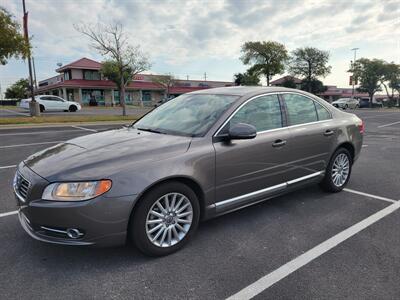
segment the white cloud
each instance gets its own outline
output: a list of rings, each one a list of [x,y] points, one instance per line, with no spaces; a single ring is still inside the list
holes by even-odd
[[[33,37],[34,51],[37,57],[38,77],[42,78],[54,72],[56,62],[61,61],[65,63],[83,56],[101,59],[90,47],[88,39],[75,31],[73,25],[82,22],[94,23],[120,21],[129,33],[131,43],[141,45],[142,50],[148,52],[155,63],[152,71],[157,73],[170,72],[178,74],[186,74],[190,71],[195,73],[191,77],[207,72],[211,79],[230,80],[233,74],[244,69],[239,60],[241,44],[249,40],[276,40],[286,44],[289,50],[304,46],[312,46],[330,51],[333,72],[326,80],[328,84],[346,85],[348,76],[346,70],[352,57],[351,48],[358,46],[362,56],[377,57],[391,61],[399,59],[399,23],[400,13],[398,0],[392,1],[361,0],[349,2],[344,0],[321,1],[283,0],[266,1],[262,0],[198,1],[170,0],[136,1],[100,0],[96,1],[40,0],[33,1],[27,0],[27,7],[30,13],[30,33]],[[16,0],[4,4],[18,19],[22,18],[21,2]],[[9,66],[0,76],[2,84],[5,78],[24,76]],[[221,69],[225,62],[230,65]],[[233,68],[232,61],[237,62]],[[218,74],[218,79],[212,74]]]

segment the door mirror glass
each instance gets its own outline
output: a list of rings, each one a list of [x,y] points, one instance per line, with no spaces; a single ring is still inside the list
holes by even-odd
[[[256,137],[257,133],[257,132],[256,128],[252,125],[244,123],[238,123],[233,126],[233,127],[229,129],[229,138],[232,139],[252,139]]]

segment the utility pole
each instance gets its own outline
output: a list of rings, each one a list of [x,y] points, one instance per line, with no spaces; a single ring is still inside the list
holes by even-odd
[[[29,106],[31,116],[40,116],[40,111],[39,104],[35,99],[34,92],[33,79],[32,70],[31,59],[30,50],[29,48],[27,58],[29,70],[30,87],[31,97],[32,100],[30,101]],[[27,45],[29,45],[28,24],[28,14],[26,11],[25,0],[22,0],[23,7],[23,11],[24,15],[23,14],[24,35],[25,41]]]
[[[34,81],[35,89],[36,91],[38,87],[37,86],[37,82],[36,71],[34,58],[32,55],[32,63],[33,67]]]
[[[207,74],[208,73],[204,72],[204,81],[207,81]]]
[[[188,82],[189,79],[189,75],[186,75],[186,79]]]
[[[356,61],[356,53],[359,48],[354,48],[350,50],[353,51],[354,51],[354,58],[352,66],[353,70],[352,79],[352,99],[354,99],[355,89],[355,82],[354,69]]]

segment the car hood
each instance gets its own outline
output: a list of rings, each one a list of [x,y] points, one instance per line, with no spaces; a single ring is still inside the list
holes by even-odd
[[[188,150],[191,141],[191,137],[176,136],[146,132],[131,128],[124,128],[117,130],[112,130],[84,136],[70,140],[34,154],[27,158],[24,162],[28,167],[40,176],[50,181],[65,180],[81,180],[90,178],[95,179],[109,178],[114,174],[120,172],[140,163],[152,162],[169,158],[180,155]]]

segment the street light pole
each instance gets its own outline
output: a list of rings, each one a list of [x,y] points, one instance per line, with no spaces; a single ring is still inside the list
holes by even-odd
[[[35,100],[34,91],[34,87],[32,69],[31,58],[30,49],[28,49],[28,53],[27,57],[29,72],[30,85],[31,99],[32,99],[29,104],[30,112],[31,116],[40,116],[40,112],[39,103]],[[28,14],[26,11],[25,0],[22,0],[24,17],[23,15],[24,35],[25,41],[27,45],[29,45],[28,24]]]
[[[352,84],[352,99],[354,99],[355,89],[355,83],[354,68],[356,61],[356,53],[359,48],[354,48],[350,50],[353,51],[354,51],[354,57],[353,64],[352,68],[353,67]]]

